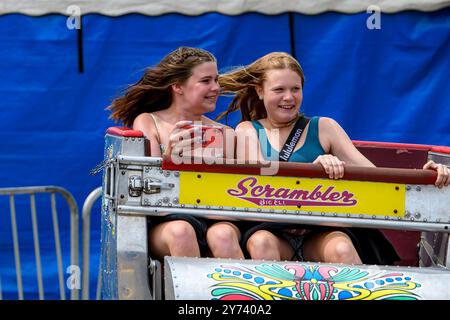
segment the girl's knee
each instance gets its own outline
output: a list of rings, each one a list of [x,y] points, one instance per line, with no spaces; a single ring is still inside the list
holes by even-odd
[[[244,257],[239,243],[240,234],[238,229],[232,225],[225,223],[219,223],[209,228],[207,232],[207,242],[213,256],[219,258],[232,258],[239,259]]]
[[[251,236],[250,237],[247,242],[247,248],[251,251],[256,249],[261,250],[277,248],[277,240],[276,238],[271,232],[263,230],[260,230],[256,232]]]
[[[209,228],[206,235],[208,243],[219,243],[219,244],[223,243],[238,242],[239,240],[240,235],[238,229],[228,224],[216,224]]]
[[[166,226],[166,230],[167,234],[168,235],[170,240],[168,241],[197,241],[196,233],[192,225],[186,221],[180,220],[176,221],[172,221]]]
[[[325,254],[325,258],[326,262],[338,263],[357,264],[361,263],[359,256],[356,249],[351,240],[345,233],[339,232],[334,232],[332,237],[330,241],[326,245]]]

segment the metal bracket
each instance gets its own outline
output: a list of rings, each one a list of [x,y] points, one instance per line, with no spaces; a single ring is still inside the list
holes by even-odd
[[[163,190],[170,190],[176,186],[172,183],[161,182],[163,181],[160,179],[150,177],[142,179],[142,177],[138,175],[133,175],[129,177],[129,192],[130,196],[135,197],[139,197],[143,191],[146,194],[154,194],[159,193]]]

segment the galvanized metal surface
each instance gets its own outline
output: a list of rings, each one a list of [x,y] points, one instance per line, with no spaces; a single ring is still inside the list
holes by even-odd
[[[291,300],[347,300],[371,299],[375,300],[390,299],[403,299],[407,300],[426,299],[446,300],[450,298],[450,270],[443,268],[421,268],[365,265],[339,265],[315,263],[243,260],[165,257],[165,298],[179,300],[243,299],[268,300],[278,300],[282,299]]]
[[[299,214],[295,215],[288,213],[280,213],[250,212],[237,209],[233,211],[225,210],[218,210],[199,208],[183,208],[173,206],[169,209],[165,207],[151,207],[117,206],[118,213],[133,216],[133,215],[164,216],[173,213],[178,213],[201,217],[216,220],[228,220],[233,221],[242,220],[246,221],[285,222],[295,224],[299,224],[322,225],[344,227],[356,227],[379,228],[398,230],[430,231],[447,232],[449,224],[400,220],[385,220],[369,218],[337,217],[321,215],[317,216],[306,214]]]
[[[420,245],[419,255],[420,259],[420,265],[425,267],[432,266],[447,267],[448,261],[448,254],[447,252],[448,248],[449,234],[445,233],[433,232],[422,232],[421,236]]]
[[[439,223],[450,224],[450,187],[440,189],[432,185],[408,185],[406,189],[405,208],[406,211],[405,218],[414,221],[418,221]]]
[[[450,155],[448,154],[441,153],[435,152],[429,152],[428,155],[428,159],[431,160],[432,160],[437,163],[443,164],[449,167],[450,167]]]
[[[142,168],[131,167],[127,174],[121,174],[125,169],[115,161],[111,168],[104,171],[103,188],[104,192],[102,203],[102,244],[101,263],[102,299],[148,299],[152,297],[149,288],[149,258],[147,244],[147,222],[145,217],[125,217],[117,215],[116,206],[121,201],[128,201],[128,179],[131,174],[142,174]],[[128,138],[106,135],[105,158],[118,158],[122,153],[134,157],[143,158],[145,151],[143,138]],[[126,183],[119,184],[119,180]]]
[[[144,166],[143,175],[143,179],[152,180],[162,185],[161,186],[160,192],[153,194],[149,194],[145,192],[142,193],[142,199],[141,205],[145,206],[158,205],[170,207],[179,199],[180,190],[179,177],[178,172],[174,171],[163,170],[159,168]],[[163,188],[162,184],[165,184],[165,187]]]
[[[122,300],[148,299],[152,299],[149,287],[149,257],[147,245],[147,221],[145,217],[124,217],[119,215],[117,218],[117,263],[118,285],[118,298]]]

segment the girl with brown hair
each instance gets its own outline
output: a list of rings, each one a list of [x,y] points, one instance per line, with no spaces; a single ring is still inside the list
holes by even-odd
[[[150,142],[150,156],[163,157],[178,155],[189,147],[199,145],[195,134],[200,130],[191,124],[213,125],[222,127],[224,134],[222,153],[224,157],[234,158],[234,130],[205,117],[205,113],[214,111],[220,91],[216,59],[209,51],[187,47],[180,47],[166,56],[154,67],[147,69],[141,79],[136,83],[130,86],[124,95],[114,100],[109,108],[112,112],[112,118],[143,132],[145,136]],[[207,254],[223,258],[242,258],[243,254],[238,244],[239,230],[229,222],[218,222],[208,227],[205,221],[188,215],[170,214],[161,218],[154,217],[150,220],[149,247],[154,256],[161,259],[166,255],[196,257]]]

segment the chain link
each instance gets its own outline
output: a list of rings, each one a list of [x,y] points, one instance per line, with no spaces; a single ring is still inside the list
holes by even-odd
[[[97,165],[96,164],[95,168],[91,169],[89,174],[93,176],[94,175],[95,175],[114,162],[114,159],[107,159],[109,158],[105,159]]]

